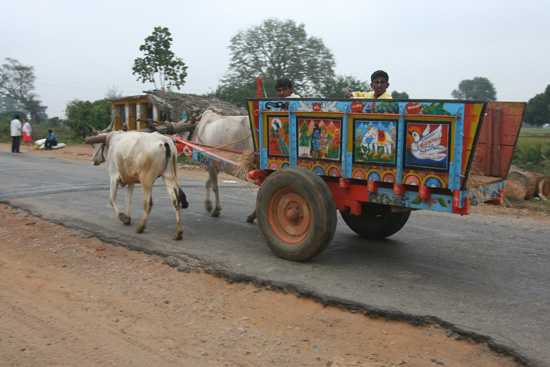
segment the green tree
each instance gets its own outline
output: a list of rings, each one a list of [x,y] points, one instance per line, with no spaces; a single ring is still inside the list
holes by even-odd
[[[231,59],[228,71],[222,80],[222,86],[239,88],[243,86],[254,85],[256,78],[261,78],[265,81],[286,77],[293,81],[295,91],[298,95],[320,96],[320,90],[327,80],[334,77],[333,69],[335,65],[334,57],[329,49],[327,49],[321,39],[307,35],[304,24],[297,25],[293,20],[282,21],[274,18],[265,20],[262,24],[240,31],[231,38],[231,42],[228,47],[231,52]],[[255,92],[248,97],[252,98],[256,96]]]
[[[187,75],[187,67],[181,58],[177,58],[174,53],[170,50],[173,39],[167,27],[155,27],[153,33],[145,39],[145,43],[140,46],[139,50],[145,53],[144,58],[135,58],[133,69],[133,73],[138,75],[137,81],[154,83],[155,89],[158,89],[156,79],[158,78],[160,89],[170,88],[173,86],[178,89],[185,84],[185,79]]]
[[[391,94],[392,98],[395,99],[409,99],[409,97],[408,93],[404,92],[400,92],[394,91]]]
[[[73,100],[69,102],[66,107],[67,118],[66,123],[71,129],[75,138],[82,139],[91,134],[84,122],[99,130],[106,128],[109,124],[111,120],[111,103],[106,100],[100,100],[92,102],[88,101]]]
[[[496,93],[494,86],[489,79],[482,77],[476,77],[470,80],[467,79],[460,82],[458,88],[452,91],[452,97],[456,99],[467,100],[495,101],[497,100]]]
[[[538,94],[534,97],[529,100],[527,104],[524,117],[524,121],[529,124],[537,126],[541,126],[547,123],[550,123],[550,85],[548,85],[544,93]]]
[[[5,59],[9,62],[0,66],[0,96],[10,99],[21,107],[30,114],[32,122],[40,123],[40,117],[45,113],[46,107],[41,105],[41,101],[37,99],[37,95],[33,92],[34,88],[34,83],[36,78],[34,74],[34,67],[22,65],[19,61],[9,58]]]
[[[323,85],[319,91],[321,96],[327,98],[344,98],[345,92],[360,91],[370,91],[372,90],[369,85],[369,82],[359,80],[352,76],[338,75],[333,78],[325,80]]]
[[[109,87],[105,93],[105,99],[111,100],[115,99],[119,99],[123,98],[123,94],[122,91],[120,91],[116,85],[113,85]]]

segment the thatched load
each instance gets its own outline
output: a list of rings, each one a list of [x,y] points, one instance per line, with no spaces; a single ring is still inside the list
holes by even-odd
[[[248,111],[231,103],[223,101],[215,97],[201,95],[174,93],[159,91],[148,92],[149,103],[153,105],[157,106],[158,110],[164,113],[168,121],[180,121],[183,115],[187,115],[188,118],[192,116],[198,116],[208,109],[220,115],[229,116],[246,115]]]

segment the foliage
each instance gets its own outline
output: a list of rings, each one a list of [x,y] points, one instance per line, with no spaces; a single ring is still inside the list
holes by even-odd
[[[18,109],[22,107],[25,111],[29,113],[33,122],[40,123],[40,118],[47,108],[41,105],[41,101],[37,99],[37,95],[33,92],[34,88],[34,83],[36,78],[34,74],[34,67],[22,65],[19,61],[9,58],[5,59],[9,62],[0,66],[0,97],[8,98],[8,102],[14,103]]]
[[[122,91],[120,91],[116,85],[114,85],[109,87],[105,93],[105,99],[110,100],[119,99],[123,98],[123,94]]]
[[[512,164],[518,167],[550,177],[550,136],[524,136],[520,135],[518,139],[512,161]],[[544,131],[541,128],[537,130]],[[523,128],[521,132],[525,132]]]
[[[92,102],[88,101],[73,100],[68,103],[66,108],[67,118],[67,126],[72,130],[74,138],[82,141],[85,137],[90,135],[90,131],[84,123],[86,122],[96,129],[101,130],[107,127],[111,120],[111,103],[106,100],[100,100]]]
[[[352,76],[348,75],[337,75],[333,78],[331,78],[324,81],[322,86],[319,91],[320,95],[326,98],[344,98],[345,92],[358,91],[370,91],[372,90],[369,85],[369,82],[359,80]]]
[[[497,101],[496,95],[496,91],[493,84],[489,79],[482,77],[476,77],[470,80],[467,79],[460,82],[458,88],[452,91],[452,97],[456,99],[466,100]]]
[[[394,91],[391,94],[392,98],[395,99],[409,99],[409,97],[408,93],[404,92],[400,92]]]
[[[21,105],[21,103],[13,98],[9,97],[5,97],[1,95],[0,96],[0,111],[3,112],[8,112],[12,111],[23,110],[24,106]]]
[[[293,20],[282,21],[274,18],[265,20],[262,24],[240,31],[232,37],[229,47],[231,54],[231,59],[228,71],[222,81],[222,87],[238,89],[244,86],[254,85],[256,78],[261,78],[265,81],[286,77],[293,81],[295,92],[301,96],[311,95],[309,96],[321,95],[320,90],[326,81],[334,77],[333,69],[335,65],[334,57],[329,49],[327,49],[321,39],[307,35],[304,24],[297,25]]]
[[[137,58],[134,60],[133,73],[138,75],[137,81],[154,83],[155,89],[157,89],[156,77],[158,77],[160,85],[160,89],[164,90],[173,86],[178,89],[185,84],[186,72],[187,67],[181,58],[177,58],[174,53],[170,50],[173,39],[167,27],[155,27],[153,33],[145,39],[145,43],[138,48],[146,54],[143,58]]]
[[[548,85],[544,93],[538,94],[534,97],[529,100],[527,104],[524,117],[524,121],[529,124],[537,126],[541,126],[547,123],[550,123],[550,85]]]

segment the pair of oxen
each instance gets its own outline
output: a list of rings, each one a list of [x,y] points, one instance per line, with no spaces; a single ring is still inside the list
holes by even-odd
[[[176,123],[167,123],[156,126],[148,123],[148,129],[137,131],[112,131],[113,124],[100,132],[87,124],[93,136],[86,138],[86,143],[92,144],[94,148],[92,163],[97,166],[105,161],[110,179],[110,190],[109,201],[115,211],[116,216],[125,224],[131,224],[130,207],[134,186],[141,183],[144,205],[144,211],[136,232],[143,233],[152,205],[152,187],[157,178],[162,177],[175,211],[177,224],[174,240],[182,240],[183,228],[181,222],[180,209],[188,208],[188,203],[177,177],[177,150],[171,138],[163,134],[179,135],[185,140],[213,146],[221,146],[233,142],[228,148],[245,152],[253,148],[249,122],[247,116],[223,116],[207,110],[198,118],[191,121],[187,120]],[[221,210],[218,183],[218,170],[208,166],[209,178],[206,183],[206,209],[212,212],[211,216],[218,216]],[[125,212],[121,211],[116,203],[117,189],[127,185],[125,200]],[[210,188],[215,193],[216,205],[213,211],[210,197]],[[253,220],[252,214],[248,220]]]

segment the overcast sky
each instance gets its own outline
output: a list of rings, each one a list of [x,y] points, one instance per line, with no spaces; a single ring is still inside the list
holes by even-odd
[[[188,75],[180,92],[200,94],[215,90],[229,63],[229,39],[239,31],[261,24],[266,18],[291,19],[298,24],[304,23],[307,35],[321,38],[335,56],[337,75],[351,75],[362,80],[370,80],[370,74],[377,69],[383,69],[390,74],[390,91],[408,92],[410,98],[451,99],[451,91],[457,88],[460,81],[478,76],[488,78],[496,87],[498,101],[526,101],[545,90],[550,83],[550,0],[464,0],[456,1],[434,0],[397,0],[383,1],[361,0],[176,0],[172,1],[106,0],[18,0],[3,1],[0,28],[0,63],[5,64],[8,57],[35,68],[36,92],[47,109],[48,116],[65,116],[66,103],[75,99],[93,101],[104,98],[109,87],[115,87],[125,95],[136,95],[153,88],[152,83],[142,84],[132,73],[133,60],[144,55],[138,48],[157,26],[168,27],[173,37],[172,51],[186,63]]]

